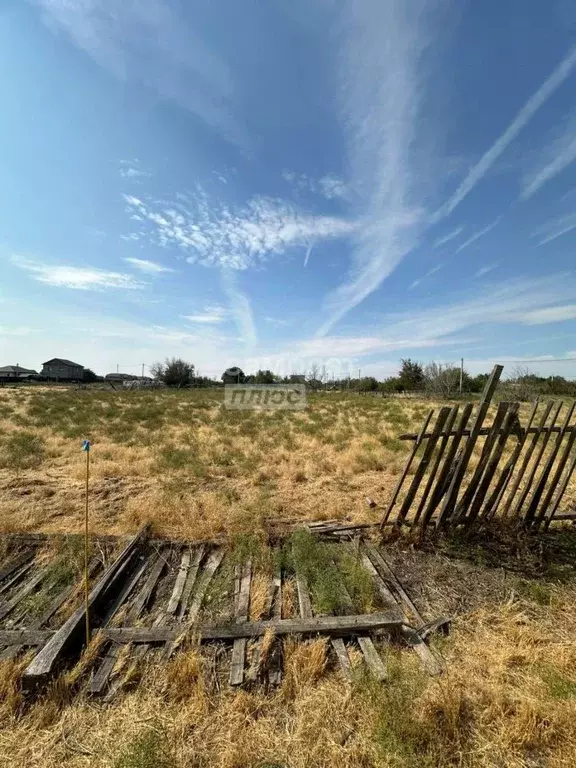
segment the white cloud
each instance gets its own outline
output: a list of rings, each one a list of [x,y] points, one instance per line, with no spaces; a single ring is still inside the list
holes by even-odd
[[[31,273],[36,280],[53,286],[84,290],[121,289],[141,289],[145,284],[135,279],[130,275],[94,268],[89,268],[59,265],[44,264],[20,257],[12,257],[15,265]]]
[[[274,327],[285,327],[291,325],[290,321],[284,319],[271,317],[267,316],[263,320]]]
[[[368,337],[325,337],[300,344],[301,353],[312,356],[351,355],[358,357],[376,353],[404,349],[427,348],[456,343],[462,344],[463,340],[455,335],[473,328],[489,324],[530,325],[557,322],[576,313],[576,305],[557,304],[576,299],[576,283],[570,274],[562,274],[546,278],[512,280],[497,286],[483,286],[470,299],[450,303],[446,298],[436,307],[387,316],[379,334]]]
[[[426,156],[415,150],[416,127],[422,99],[422,79],[426,69],[420,62],[430,37],[429,5],[423,0],[408,3],[403,0],[348,0],[342,25],[347,36],[343,45],[341,73],[343,110],[350,140],[350,163],[353,170],[353,187],[363,202],[365,214],[356,233],[351,268],[346,279],[326,301],[329,317],[319,330],[319,335],[326,335],[339,320],[379,287],[407,253],[415,247],[426,222],[423,208]]]
[[[480,277],[488,273],[497,268],[498,264],[491,264],[480,268],[474,275],[474,277]]]
[[[173,272],[174,270],[152,261],[133,257],[125,257],[124,261],[143,272],[150,275],[155,275],[167,272]]]
[[[460,252],[466,248],[474,242],[483,236],[491,231],[500,221],[501,217],[497,217],[494,221],[487,226],[481,230],[473,234],[463,243],[459,246],[455,252],[456,254]]]
[[[229,312],[226,308],[219,305],[209,305],[204,308],[203,312],[197,313],[190,315],[185,315],[182,317],[192,323],[207,324],[219,324],[225,321]]]
[[[564,126],[563,132],[552,141],[543,151],[538,166],[523,178],[522,198],[529,198],[542,186],[564,170],[576,159],[576,113],[574,113]]]
[[[536,238],[540,238],[537,244],[542,245],[546,244],[571,231],[576,229],[576,214],[568,214],[557,218],[548,222],[533,233],[531,237]]]
[[[304,173],[298,173],[284,170],[282,174],[283,179],[298,190],[304,192],[308,192],[323,197],[328,200],[340,199],[347,200],[350,196],[350,191],[346,183],[340,178],[334,174],[329,174],[323,177],[316,179]]]
[[[236,275],[232,269],[222,269],[222,281],[224,290],[229,301],[230,309],[236,323],[237,328],[241,338],[248,346],[254,346],[257,340],[257,336],[253,317],[250,302],[248,298],[241,290],[238,285],[238,280]]]
[[[432,268],[426,273],[425,277],[428,277],[434,274],[440,270],[445,266],[442,263],[437,265]]]
[[[434,241],[433,246],[435,247],[439,247],[449,242],[457,237],[464,231],[464,227],[460,226],[452,230],[443,236]]]
[[[126,179],[135,180],[146,178],[150,178],[152,174],[143,168],[142,165],[138,159],[131,160],[121,160],[119,164],[120,166],[119,172],[121,177]]]
[[[455,193],[432,217],[433,222],[442,218],[449,215],[472,190],[483,177],[508,146],[528,123],[536,113],[571,74],[576,64],[576,47],[571,49],[567,55],[533,95],[527,101],[512,122],[470,171]]]
[[[420,285],[422,281],[421,279],[416,279],[410,284],[408,290],[412,290]]]
[[[274,254],[281,254],[293,247],[308,247],[320,240],[344,237],[354,231],[356,224],[347,220],[325,216],[312,216],[279,199],[255,197],[240,209],[233,208],[210,198],[200,186],[193,200],[189,200],[187,205],[180,201],[168,204],[149,203],[129,195],[123,196],[130,211],[148,223],[148,228],[141,233],[160,245],[178,247],[188,253],[188,262],[237,269],[245,269],[267,259]]]
[[[576,304],[567,305],[540,309],[532,312],[524,321],[526,324],[533,325],[552,323],[576,319]]]

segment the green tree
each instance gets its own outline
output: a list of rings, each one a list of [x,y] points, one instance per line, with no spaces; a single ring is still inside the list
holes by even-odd
[[[252,382],[259,384],[272,384],[276,382],[277,378],[271,371],[267,369],[268,370],[258,370],[254,376],[250,377]]]
[[[179,358],[167,358],[164,363],[154,363],[151,367],[152,374],[155,379],[164,383],[168,386],[183,387],[187,387],[192,384],[194,377],[194,365]]]
[[[241,368],[234,366],[229,368],[222,374],[221,378],[224,384],[245,383],[246,377],[244,373]]]
[[[422,366],[417,362],[409,358],[401,360],[401,369],[399,373],[399,379],[404,390],[418,390],[424,388],[424,374]]]

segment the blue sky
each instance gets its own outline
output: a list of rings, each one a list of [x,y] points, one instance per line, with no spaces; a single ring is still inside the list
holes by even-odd
[[[576,376],[576,6],[566,1],[459,2],[416,0],[215,0],[190,3],[179,0],[13,0],[0,6],[0,168],[0,363],[36,367],[53,356],[71,358],[100,372],[135,370],[172,354],[192,360],[203,374],[219,375],[226,366],[270,367],[282,373],[305,372],[315,363],[336,374],[391,375],[402,357],[451,362],[463,357],[470,372],[485,370],[495,361],[540,359],[528,366],[537,373]]]

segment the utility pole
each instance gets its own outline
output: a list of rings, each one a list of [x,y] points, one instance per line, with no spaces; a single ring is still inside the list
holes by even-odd
[[[462,395],[463,387],[463,382],[464,362],[464,358],[461,358],[460,376],[459,387],[459,391],[460,395]]]
[[[117,364],[117,373],[119,373],[119,364]]]
[[[145,365],[146,364],[142,363],[142,379],[144,378],[145,372],[144,374],[145,369]]]

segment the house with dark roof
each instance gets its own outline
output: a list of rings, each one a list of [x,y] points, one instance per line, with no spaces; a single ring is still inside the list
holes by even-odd
[[[84,366],[69,360],[57,358],[52,359],[43,363],[41,374],[44,378],[55,380],[82,380],[84,376]]]
[[[37,375],[36,371],[32,369],[27,369],[23,367],[16,365],[0,366],[0,378],[12,378],[16,379],[21,378],[25,378],[30,376]]]
[[[131,374],[118,372],[116,373],[110,373],[106,374],[105,379],[108,381],[117,382],[132,381],[136,381],[141,377]]]

